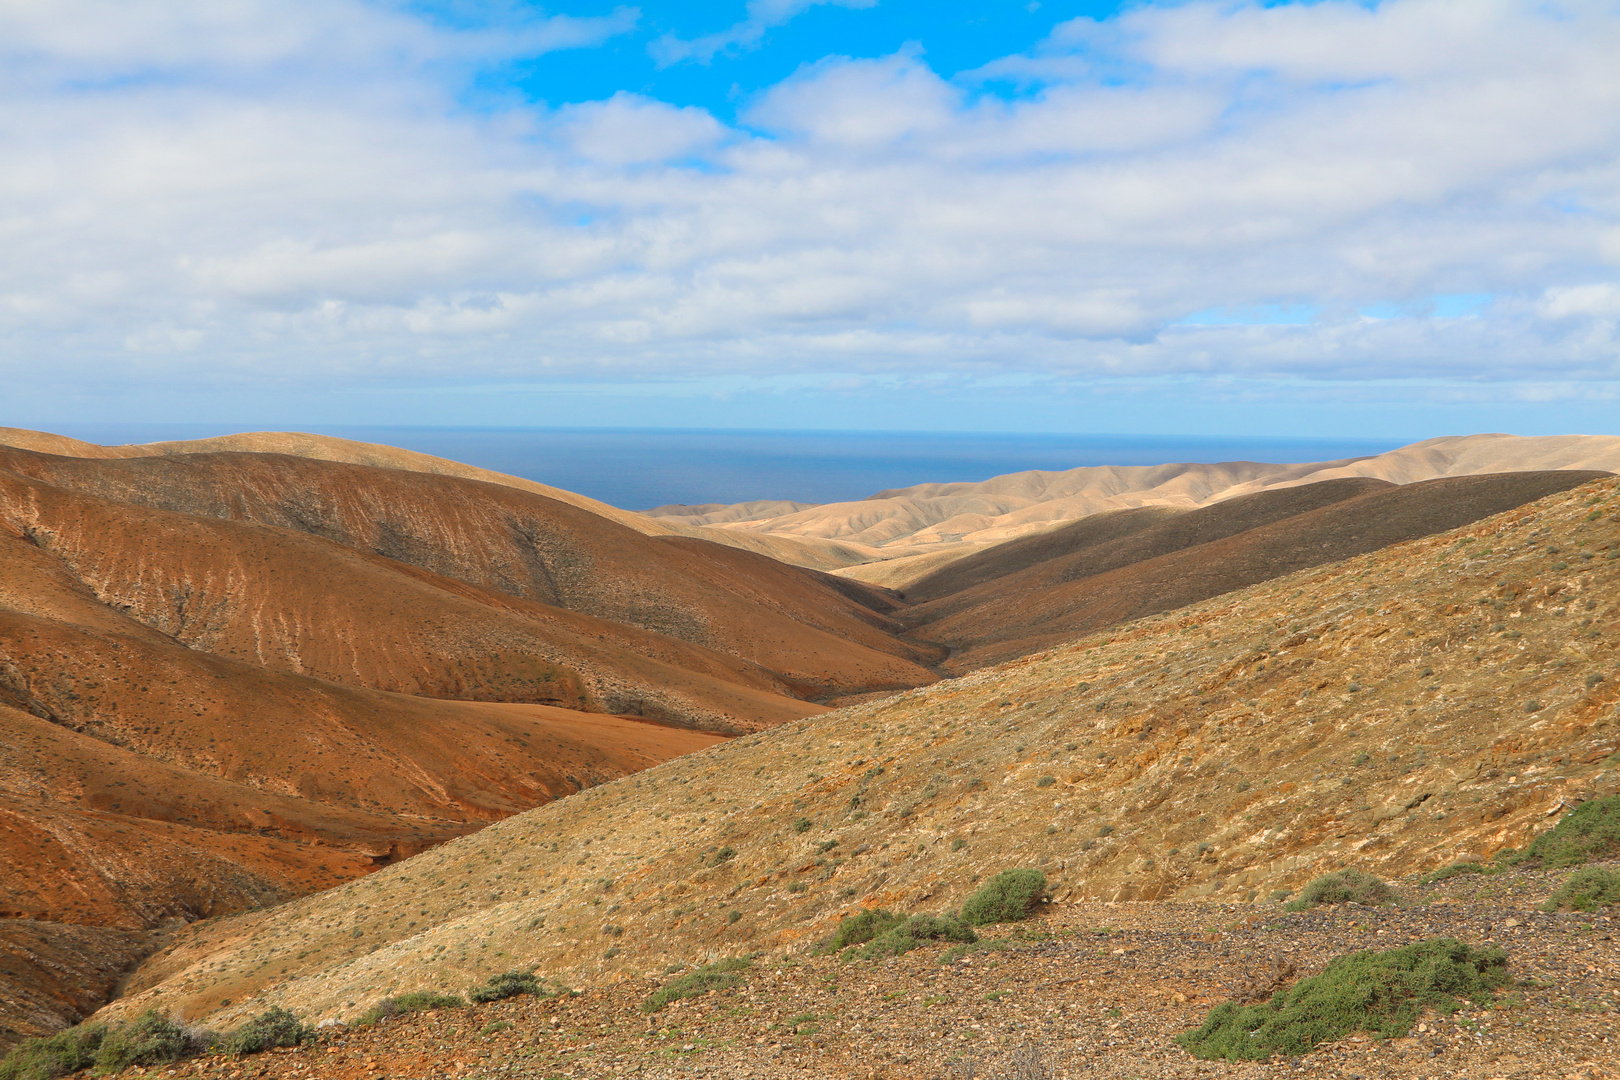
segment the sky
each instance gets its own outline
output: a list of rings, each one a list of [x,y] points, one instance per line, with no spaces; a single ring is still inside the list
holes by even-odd
[[[340,424],[668,427],[1414,437],[1482,431],[1620,433],[1620,2],[1483,0],[1119,3],[1078,0],[749,0],[529,3],[513,0],[0,0],[0,425],[166,421],[307,429]]]

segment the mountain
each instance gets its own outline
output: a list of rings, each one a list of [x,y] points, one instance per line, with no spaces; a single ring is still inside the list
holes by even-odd
[[[1257,491],[1356,477],[1405,484],[1442,477],[1514,471],[1579,470],[1620,471],[1620,437],[1579,435],[1536,437],[1486,434],[1430,439],[1373,457],[1287,465],[1250,462],[1087,467],[1061,471],[1026,471],[978,482],[932,483],[879,492],[863,500],[814,506],[782,502],[743,503],[736,506],[662,507],[648,513],[656,519],[729,536],[744,534],[796,540],[836,541],[875,551],[874,559],[840,570],[843,575],[901,589],[955,557],[969,556],[988,547],[1110,510],[1155,506],[1190,509]]]
[[[192,455],[223,452],[276,454],[469,479],[498,484],[571,505],[650,536],[695,536],[762,554],[788,563],[824,570],[866,562],[880,554],[859,546],[817,539],[741,534],[715,535],[626,510],[568,491],[522,478],[392,446],[297,432],[253,432],[202,439],[113,446],[104,446],[46,432],[0,427],[0,445],[70,458],[117,459]]]
[[[0,971],[0,1038],[40,1030],[38,1016],[72,1015],[173,924],[271,905],[343,882],[514,813],[744,733],[826,711],[815,699],[930,683],[943,649],[900,639],[890,593],[741,550],[678,535],[649,535],[577,505],[511,486],[457,476],[269,453],[235,451],[79,458],[0,446],[0,941],[17,943]],[[95,956],[122,957],[108,970]]]
[[[1264,490],[1183,512],[1146,508],[1087,518],[1060,530],[1003,545],[950,565],[920,581],[906,593],[939,598],[907,608],[903,619],[915,634],[953,647],[948,669],[963,672],[1042,649],[1108,625],[1166,611],[1287,574],[1452,528],[1609,474],[1592,472],[1550,471],[1455,477],[1400,485],[1359,477]]]
[[[312,1018],[352,1017],[381,996],[414,989],[455,989],[519,966],[583,986],[657,974],[670,965],[746,954],[791,955],[827,934],[840,917],[872,906],[937,913],[958,903],[983,877],[1013,865],[1042,867],[1059,902],[1195,899],[1243,903],[1349,863],[1390,878],[1494,853],[1551,827],[1562,807],[1620,791],[1615,765],[1620,697],[1620,480],[1606,476],[1445,532],[1387,546],[1112,627],[995,668],[753,733],[522,813],[336,888],[270,909],[189,926],[137,970],[107,1016],[127,1016],[150,1006],[223,1026],[278,1002]],[[1331,514],[1392,493],[1375,487],[1305,512]]]

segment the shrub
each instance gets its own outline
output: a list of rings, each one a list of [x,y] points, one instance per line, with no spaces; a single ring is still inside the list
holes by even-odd
[[[1584,802],[1565,815],[1554,828],[1536,838],[1523,852],[1505,857],[1503,861],[1510,863],[1532,862],[1548,868],[1560,868],[1580,865],[1593,861],[1620,858],[1620,794]]]
[[[1404,1037],[1426,1007],[1449,1013],[1460,1007],[1459,998],[1481,999],[1508,980],[1505,952],[1497,948],[1476,949],[1449,938],[1435,938],[1388,950],[1355,952],[1335,958],[1322,973],[1278,992],[1267,1003],[1244,1006],[1229,1001],[1213,1008],[1201,1026],[1177,1037],[1176,1042],[1199,1059],[1264,1060],[1274,1053],[1305,1054],[1318,1044],[1361,1030],[1380,1037]]]
[[[389,1018],[401,1016],[410,1013],[446,1008],[458,1008],[467,1006],[467,1002],[459,996],[432,991],[418,991],[382,999],[354,1022],[356,1026],[368,1026]]]
[[[642,1012],[654,1013],[676,1000],[695,997],[713,991],[729,989],[742,982],[739,973],[752,967],[751,961],[741,958],[732,958],[703,966],[655,991],[641,1003]]]
[[[519,970],[514,970],[491,976],[484,984],[469,989],[467,997],[472,1003],[482,1003],[509,998],[525,994],[544,997],[556,996],[558,991],[542,983],[533,973]]]
[[[1473,861],[1466,861],[1454,863],[1429,873],[1420,879],[1420,884],[1434,884],[1454,877],[1473,874],[1488,875],[1495,872],[1492,868]]]
[[[292,1012],[280,1007],[275,1007],[255,1017],[225,1036],[219,1043],[219,1048],[232,1055],[243,1055],[257,1053],[273,1048],[295,1046],[314,1036],[314,1029],[300,1022]]]
[[[713,857],[707,864],[712,867],[717,867],[731,861],[737,854],[735,850],[729,846],[724,846],[714,853]]]
[[[75,1026],[51,1036],[27,1039],[12,1049],[0,1062],[0,1080],[52,1080],[92,1066],[106,1030],[98,1025]]]
[[[98,1072],[116,1072],[135,1065],[155,1065],[181,1060],[191,1049],[185,1030],[175,1022],[150,1009],[138,1016],[133,1022],[110,1029],[102,1039],[96,1054],[95,1065]]]
[[[1040,871],[1032,869],[1016,869],[1000,872],[965,902],[961,909],[961,921],[971,926],[1024,920],[1047,895],[1045,875]]]
[[[795,833],[801,834],[809,830],[812,826],[811,820],[806,817],[801,816],[793,822],[792,828]]]
[[[1594,867],[1588,867],[1573,874],[1557,889],[1543,906],[1543,910],[1552,911],[1561,909],[1581,911],[1591,911],[1601,906],[1620,904],[1620,871]]]
[[[956,919],[923,914],[918,914],[892,925],[861,948],[858,955],[868,959],[897,956],[916,948],[942,941],[973,943],[978,940],[977,935],[967,926]]]
[[[853,916],[845,917],[841,919],[832,937],[824,942],[819,952],[834,953],[854,945],[865,944],[906,918],[881,908],[864,910]]]
[[[1287,911],[1302,911],[1319,905],[1351,902],[1369,906],[1378,906],[1394,901],[1394,892],[1388,884],[1376,876],[1354,868],[1346,868],[1317,877],[1306,885],[1297,899],[1287,905]]]

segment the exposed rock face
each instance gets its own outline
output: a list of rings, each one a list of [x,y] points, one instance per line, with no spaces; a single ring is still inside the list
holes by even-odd
[[[1250,898],[1349,863],[1391,877],[1522,844],[1583,798],[1620,791],[1620,480],[1601,479],[1443,534],[1395,545],[1114,628],[1010,664],[735,740],[524,813],[324,894],[187,930],[139,971],[114,1016],[152,1005],[225,1023],[277,1001],[316,1017],[352,1014],[383,994],[428,987],[458,988],[515,965],[578,981],[657,972],[671,961],[798,948],[862,905],[938,912],[960,902],[977,878],[1011,866],[1043,866],[1062,899]]]

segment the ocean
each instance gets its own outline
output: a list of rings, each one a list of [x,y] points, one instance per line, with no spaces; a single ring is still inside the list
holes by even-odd
[[[931,482],[975,481],[1022,470],[1060,470],[1083,466],[1235,461],[1306,462],[1378,454],[1414,440],[882,432],[338,426],[303,429],[349,439],[393,445],[531,479],[595,498],[624,509],[643,510],[670,504],[701,504],[783,499],[811,503],[858,500],[883,490]],[[210,437],[244,429],[218,425],[83,423],[51,426],[58,433],[106,445]]]

